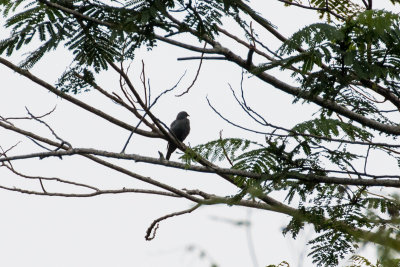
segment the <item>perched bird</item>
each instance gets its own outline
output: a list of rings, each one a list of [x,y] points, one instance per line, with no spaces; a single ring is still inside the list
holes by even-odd
[[[178,113],[176,120],[174,120],[170,126],[170,128],[171,132],[175,135],[178,140],[182,142],[188,135],[190,131],[190,123],[188,118],[186,117],[190,116],[184,111],[182,111]],[[177,147],[174,143],[170,142],[169,141],[167,148],[167,150],[166,159],[169,160],[170,156],[175,151]]]

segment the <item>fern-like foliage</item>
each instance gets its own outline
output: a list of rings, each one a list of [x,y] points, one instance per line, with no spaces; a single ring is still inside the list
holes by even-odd
[[[295,174],[301,174],[306,176],[312,174],[323,176],[329,173],[324,166],[324,159],[331,164],[346,172],[352,168],[352,162],[362,156],[347,151],[347,146],[341,146],[334,149],[329,148],[329,138],[336,137],[351,140],[365,140],[371,137],[370,133],[354,125],[327,118],[321,118],[301,123],[292,128],[297,145],[291,145],[281,137],[265,139],[265,144],[237,138],[218,139],[195,147],[182,157],[189,163],[197,153],[208,160],[230,162],[233,169],[239,169],[261,174],[262,179],[254,179],[238,176],[233,177],[238,186],[242,188],[232,201],[246,197],[256,197],[262,194],[281,191],[285,193],[287,203],[297,203],[297,209],[302,212],[303,216],[294,216],[282,232],[295,238],[303,228],[305,221],[313,223],[318,236],[309,242],[314,262],[320,266],[337,266],[338,262],[357,248],[357,238],[347,231],[345,227],[364,228],[385,227],[385,234],[400,236],[400,231],[385,220],[381,220],[377,214],[384,214],[393,218],[397,218],[400,210],[399,202],[394,199],[389,199],[369,196],[363,187],[354,190],[342,185],[317,183],[290,179]],[[370,212],[376,210],[376,215]],[[328,138],[323,141],[320,137]]]
[[[376,260],[378,261],[374,264],[366,258],[362,256],[358,255],[352,255],[350,259],[352,262],[352,264],[345,267],[386,267],[399,266],[400,262],[400,259],[393,259],[383,258],[380,260]]]
[[[344,235],[340,233],[333,230],[329,230],[309,242],[312,246],[312,251],[309,255],[313,255],[313,263],[317,263],[319,267],[320,266],[338,266],[339,260],[340,259],[344,258],[347,253],[353,253],[355,248],[354,249],[352,241],[353,237],[350,235]],[[322,250],[325,253],[321,253]]]
[[[333,0],[325,1],[327,0],[319,0],[301,1],[288,0],[287,2],[294,3],[292,2],[309,5],[320,10],[316,11],[320,14],[320,18],[326,17],[327,21],[331,22],[333,14],[327,11],[331,11],[341,17],[346,18],[352,17],[355,13],[359,12],[362,8],[356,4],[351,1]],[[290,4],[285,4],[288,5]]]
[[[265,267],[290,267],[289,263],[285,261],[280,262],[278,265],[271,264],[273,265],[268,265]]]
[[[367,259],[366,258],[359,255],[354,255],[349,259],[353,261],[353,264],[346,267],[380,267],[382,266],[378,263],[375,265],[373,264]]]
[[[84,16],[116,26],[110,27],[101,26],[93,21],[83,19],[77,15],[72,15],[47,6],[37,1],[3,1],[0,5],[2,13],[5,15],[14,10],[24,2],[26,4],[24,10],[12,16],[7,20],[6,27],[12,28],[11,36],[0,41],[0,53],[7,52],[8,55],[28,44],[34,39],[39,40],[42,44],[39,48],[33,51],[20,65],[25,68],[30,68],[36,63],[49,51],[58,47],[61,42],[75,55],[75,59],[79,64],[92,67],[97,71],[107,68],[107,62],[112,61],[121,57],[121,51],[125,50],[125,55],[133,57],[132,50],[144,43],[153,44],[153,30],[157,13],[164,9],[174,1],[134,1],[127,4],[125,8],[119,8],[107,5],[99,1],[61,1],[57,3]]]
[[[352,124],[340,121],[335,119],[327,118],[324,115],[319,118],[308,121],[302,122],[293,127],[292,130],[293,132],[303,134],[308,134],[316,136],[320,136],[330,138],[337,137],[341,134],[344,134],[350,140],[354,140],[358,139],[363,140],[369,140],[373,135],[369,132]],[[306,135],[304,138],[308,138]],[[316,141],[319,142],[318,138]]]
[[[297,76],[303,90],[295,101],[302,99],[310,99],[318,96],[344,106],[354,112],[381,122],[393,125],[397,122],[392,121],[376,107],[377,100],[364,87],[377,91],[379,84],[384,85],[393,95],[400,96],[400,47],[400,16],[386,11],[378,10],[369,10],[361,13],[341,25],[334,25],[323,23],[318,23],[307,26],[297,32],[277,50],[283,58],[274,62],[259,66],[254,72],[261,72],[276,67],[293,70],[294,65],[298,70],[292,74]],[[298,47],[306,48],[304,52],[298,53]],[[324,113],[327,117],[332,114],[328,109]]]
[[[182,158],[187,164],[191,164],[193,160],[193,156],[197,154],[213,162],[218,161],[223,161],[227,157],[234,158],[237,151],[242,151],[247,149],[250,145],[254,145],[259,146],[259,144],[255,142],[250,141],[237,138],[231,138],[227,139],[220,139],[208,142],[209,143],[199,145],[186,152],[182,157]]]
[[[93,72],[91,70],[77,66],[75,66],[64,72],[57,82],[56,87],[62,91],[67,93],[71,93],[76,94],[80,93],[83,91],[89,91],[95,83],[95,80]]]
[[[86,1],[77,0],[69,1],[59,0],[51,2],[63,7],[65,10],[53,8],[40,1],[26,0],[11,1],[3,0],[0,3],[0,13],[8,17],[5,26],[11,29],[11,35],[0,40],[0,54],[10,55],[16,51],[30,46],[33,39],[41,44],[30,52],[20,64],[22,68],[30,69],[50,51],[56,49],[61,45],[66,47],[74,56],[72,65],[79,65],[84,69],[92,69],[97,73],[102,70],[106,70],[110,62],[134,59],[136,49],[145,45],[149,50],[156,45],[155,32],[157,30],[173,34],[177,30],[167,16],[167,11],[173,10],[184,14],[183,21],[186,26],[178,30],[182,33],[190,29],[197,31],[200,39],[204,34],[213,39],[216,32],[216,26],[222,23],[220,19],[224,16],[232,17],[243,29],[249,26],[238,16],[239,10],[237,6],[240,0],[204,0],[192,2],[181,0],[134,0],[122,2],[113,0],[107,1],[90,0]],[[82,88],[82,82],[76,79],[68,80],[64,76],[58,81],[69,83],[64,86],[65,91],[80,92]],[[74,90],[66,89],[75,87],[79,89]]]
[[[235,5],[236,1],[231,0],[217,1],[206,0],[198,1],[194,4],[188,3],[182,0],[177,1],[169,0],[138,0],[128,1],[121,6],[118,1],[110,1],[116,5],[107,4],[102,1],[93,0],[87,1],[53,1],[71,11],[67,12],[52,8],[38,1],[20,0],[16,1],[0,1],[0,12],[7,16],[12,12],[16,14],[8,18],[5,26],[12,29],[12,35],[0,41],[0,54],[5,52],[9,55],[27,45],[34,39],[40,41],[41,45],[31,53],[20,65],[25,68],[30,68],[36,63],[49,51],[55,49],[61,44],[67,47],[75,56],[75,61],[81,65],[94,68],[96,72],[107,68],[107,62],[127,58],[133,58],[135,49],[145,44],[150,48],[155,45],[154,31],[157,29],[172,33],[174,29],[166,19],[166,11],[182,8],[187,11],[183,21],[186,27],[198,31],[199,36],[205,34],[211,37],[216,33],[216,25],[221,24],[222,16],[227,15],[235,18],[237,22],[245,27],[245,23],[237,15],[239,11]],[[80,15],[72,14],[77,11]]]

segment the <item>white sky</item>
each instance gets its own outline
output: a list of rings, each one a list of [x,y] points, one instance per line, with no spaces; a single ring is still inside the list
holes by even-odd
[[[210,259],[221,267],[234,266],[252,266],[245,227],[234,226],[224,220],[252,220],[251,232],[259,265],[277,264],[285,259],[292,266],[311,266],[311,259],[306,257],[309,251],[304,242],[313,236],[308,228],[295,240],[281,234],[281,228],[289,221],[289,217],[271,212],[224,206],[203,207],[190,214],[172,218],[162,222],[153,241],[145,241],[144,236],[152,220],[169,213],[182,210],[192,206],[187,200],[132,194],[100,196],[92,198],[68,198],[32,196],[0,190],[0,266],[61,266],[98,266],[144,266],[211,266]],[[241,71],[237,66],[223,62],[204,61],[198,81],[188,94],[180,98],[173,96],[185,90],[195,76],[198,62],[192,61],[176,62],[176,58],[195,54],[190,52],[161,44],[151,52],[140,52],[132,66],[131,76],[139,85],[140,61],[144,60],[154,96],[173,85],[187,69],[187,74],[176,91],[161,99],[153,111],[168,125],[180,110],[186,110],[190,115],[192,131],[186,141],[193,146],[218,138],[221,129],[225,137],[261,138],[238,130],[219,119],[206,104],[207,95],[217,109],[229,117],[253,127],[236,104],[229,90],[228,82],[238,91]],[[46,120],[60,136],[76,147],[95,148],[117,152],[121,150],[129,133],[62,100],[1,65],[0,76],[2,94],[0,105],[0,115],[4,117],[26,116],[25,105],[35,115],[46,113],[57,105],[56,111]],[[60,159],[27,160],[13,163],[17,170],[34,175],[57,176],[67,179],[86,182],[110,188],[151,188],[143,183],[100,166],[94,165],[85,159],[64,157]],[[272,123],[289,127],[312,113],[316,108],[291,104],[292,98],[253,77],[244,81],[249,103]],[[227,195],[238,192],[231,186],[214,176],[127,161],[122,164],[136,172],[182,188],[197,188],[212,193]],[[287,36],[306,24],[319,21],[315,13],[294,8],[285,8],[273,1],[258,1],[259,10]],[[50,83],[54,83],[71,61],[71,57],[65,50],[61,49],[48,55],[30,71]],[[136,126],[136,118],[92,90],[76,97]],[[158,150],[165,152],[166,141],[147,139],[135,135],[126,152],[158,157]],[[21,141],[12,154],[25,154],[38,149],[23,136],[11,134],[0,128],[0,145],[5,149]],[[39,189],[39,184],[11,176],[3,167],[0,171],[1,184]],[[119,93],[117,76],[109,71],[103,73],[97,81],[102,87]],[[51,136],[44,127],[32,122],[27,123],[15,122],[19,126]],[[48,191],[60,189],[58,185],[47,182],[45,186]],[[272,36],[266,36],[265,43],[277,45]],[[10,58],[15,64],[23,58],[19,55]],[[203,250],[206,254],[206,258],[200,258],[199,254]],[[194,251],[188,251],[188,246],[194,246]],[[178,160],[175,152],[171,160]],[[6,32],[0,29],[0,37]]]

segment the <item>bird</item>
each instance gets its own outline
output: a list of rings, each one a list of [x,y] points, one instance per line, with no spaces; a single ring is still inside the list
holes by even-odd
[[[188,135],[190,131],[190,122],[188,118],[186,118],[190,115],[184,111],[180,111],[182,112],[179,112],[175,120],[171,123],[170,128],[171,131],[180,142],[184,141],[185,139]],[[176,150],[177,146],[173,142],[169,141],[168,143],[167,150],[166,159],[169,160],[172,153]]]

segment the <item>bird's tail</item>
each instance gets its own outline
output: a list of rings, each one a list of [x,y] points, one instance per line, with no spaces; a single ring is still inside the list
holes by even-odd
[[[175,150],[176,148],[173,144],[169,143],[168,142],[167,150],[166,159],[169,160],[170,158],[170,157]]]

